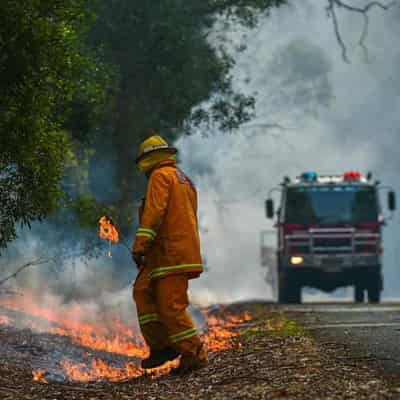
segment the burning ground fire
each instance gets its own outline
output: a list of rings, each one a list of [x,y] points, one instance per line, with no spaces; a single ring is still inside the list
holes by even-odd
[[[9,325],[11,323],[11,319],[9,317],[5,316],[0,316],[0,325]]]
[[[0,309],[4,310],[4,315],[0,315],[0,325],[13,325],[14,319],[9,317],[7,313],[14,313],[23,317],[23,327],[27,327],[39,334],[53,335],[54,341],[58,338],[64,338],[68,341],[65,350],[55,347],[62,356],[57,360],[57,372],[52,371],[52,367],[43,367],[41,362],[40,367],[32,372],[34,381],[44,383],[53,379],[61,379],[72,382],[85,382],[106,381],[119,382],[137,378],[145,374],[140,365],[140,360],[148,356],[148,350],[137,329],[132,328],[120,318],[115,317],[115,311],[109,312],[111,315],[103,315],[96,320],[92,317],[94,313],[83,309],[79,305],[47,307],[41,306],[35,297],[27,295],[21,297],[0,299]],[[233,338],[237,335],[236,326],[252,319],[248,313],[238,316],[223,313],[219,317],[202,311],[204,321],[202,337],[210,353],[225,350],[233,346]],[[175,360],[159,368],[145,372],[148,377],[156,378],[169,372],[179,363]],[[79,355],[67,352],[74,347],[81,349]]]

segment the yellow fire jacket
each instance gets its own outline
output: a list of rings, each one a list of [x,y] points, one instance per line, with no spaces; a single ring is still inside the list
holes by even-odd
[[[191,180],[181,171],[177,167],[175,161],[167,160],[159,164],[151,173],[148,183],[146,195],[140,214],[140,226],[137,232],[133,249],[134,253],[140,253],[145,255],[145,267],[150,269],[150,278],[154,279],[163,277],[172,274],[188,274],[189,279],[197,278],[203,270],[200,249],[200,243],[197,216],[197,192]]]

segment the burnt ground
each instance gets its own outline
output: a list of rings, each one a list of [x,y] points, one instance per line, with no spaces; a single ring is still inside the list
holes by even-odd
[[[57,383],[57,378],[47,385],[32,381],[31,364],[36,365],[41,358],[48,357],[62,345],[56,341],[65,340],[51,335],[35,334],[27,330],[16,330],[0,326],[1,359],[0,364],[0,400],[36,399],[75,399],[79,400],[114,399],[318,399],[400,399],[400,379],[386,380],[372,357],[367,358],[353,352],[351,343],[341,343],[322,336],[314,338],[299,324],[291,320],[276,306],[249,303],[229,307],[234,312],[250,311],[255,319],[234,328],[241,334],[234,340],[232,349],[213,354],[208,367],[184,377],[168,375],[155,380],[144,377],[121,383],[109,383],[77,384]]]

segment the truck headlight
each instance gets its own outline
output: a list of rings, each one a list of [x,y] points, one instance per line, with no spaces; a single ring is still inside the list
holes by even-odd
[[[300,256],[292,256],[290,259],[290,264],[295,265],[300,265],[304,263],[304,258]]]

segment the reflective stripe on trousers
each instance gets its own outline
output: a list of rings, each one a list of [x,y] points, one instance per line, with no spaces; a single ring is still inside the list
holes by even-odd
[[[160,267],[156,268],[151,271],[150,276],[153,279],[162,277],[174,272],[181,272],[187,270],[189,271],[194,270],[202,270],[202,264],[184,264],[180,265],[164,267]]]
[[[174,335],[170,335],[169,338],[170,339],[172,343],[177,343],[190,338],[197,335],[197,332],[195,328],[190,328],[192,329],[189,329]]]
[[[140,326],[141,325],[144,325],[150,322],[159,321],[159,314],[157,313],[153,313],[149,314],[145,314],[138,317]]]
[[[142,236],[144,237],[148,237],[153,239],[156,237],[156,233],[154,230],[147,228],[138,228],[136,235],[138,237]]]

